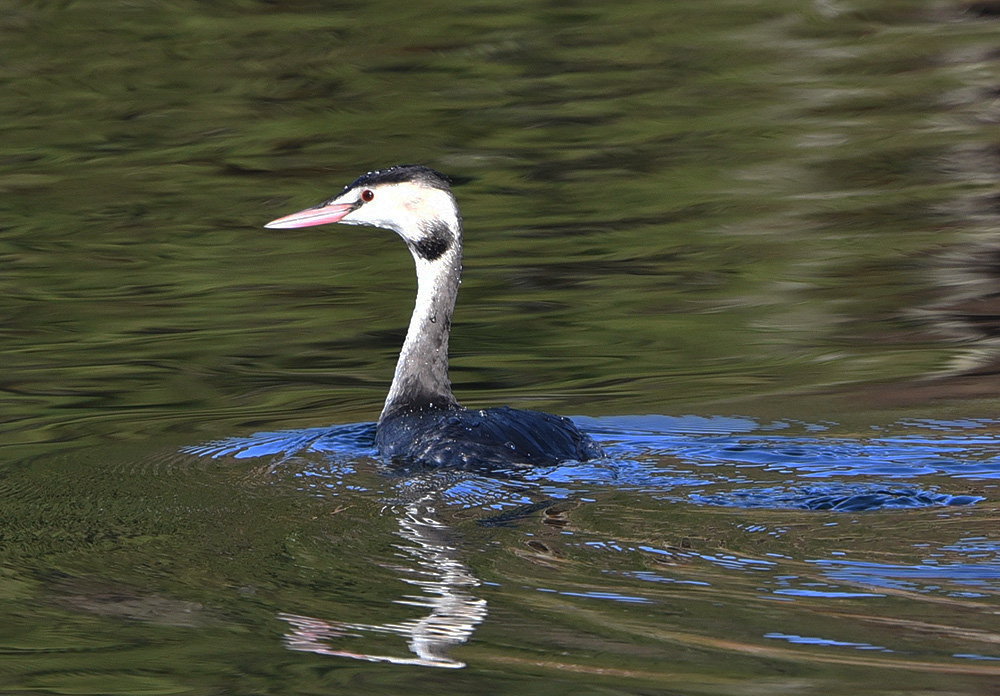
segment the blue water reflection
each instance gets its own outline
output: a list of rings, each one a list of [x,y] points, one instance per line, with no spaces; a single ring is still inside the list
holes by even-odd
[[[968,506],[984,499],[962,481],[1000,479],[1000,420],[908,421],[875,430],[874,436],[837,436],[835,424],[780,421],[761,423],[748,418],[688,416],[639,416],[635,417],[577,418],[577,422],[603,443],[609,455],[605,460],[537,468],[526,471],[402,471],[383,466],[384,474],[397,480],[400,490],[432,489],[450,504],[494,510],[527,504],[540,495],[555,499],[578,497],[601,488],[637,491],[675,502],[724,507],[822,510],[848,512],[939,506]],[[217,458],[274,457],[278,463],[296,455],[321,454],[322,467],[312,462],[304,474],[317,479],[308,485],[333,490],[348,485],[354,461],[374,461],[373,423],[264,433],[188,448],[186,453]]]
[[[817,637],[808,637],[797,635],[792,635],[774,632],[763,635],[766,638],[786,640],[790,643],[797,644],[830,647],[845,647],[860,650],[877,651],[891,653],[894,651],[882,646],[873,645],[869,643],[862,643],[836,640]]]
[[[989,593],[1000,593],[1000,561],[995,558],[991,561],[938,563],[930,558],[919,564],[905,565],[842,560],[818,559],[807,561],[821,568],[830,579],[852,584],[923,593],[943,592],[940,583],[969,587],[968,591],[946,591],[947,596],[960,597],[982,597]],[[995,549],[1000,550],[1000,546],[994,545]]]

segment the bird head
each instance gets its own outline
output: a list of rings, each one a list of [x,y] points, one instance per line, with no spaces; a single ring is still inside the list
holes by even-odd
[[[420,257],[432,260],[440,256],[456,241],[461,229],[459,212],[448,181],[441,173],[421,165],[401,165],[366,173],[344,188],[340,194],[318,205],[269,222],[265,227],[275,229],[299,228],[334,223],[379,227],[397,232]]]

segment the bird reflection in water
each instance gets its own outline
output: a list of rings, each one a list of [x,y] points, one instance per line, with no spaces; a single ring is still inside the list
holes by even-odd
[[[487,602],[472,595],[468,590],[480,584],[467,567],[457,559],[457,548],[448,540],[448,528],[434,517],[435,510],[428,500],[406,504],[400,519],[397,534],[407,542],[395,546],[415,562],[414,568],[401,565],[394,568],[404,574],[401,580],[420,589],[422,594],[408,594],[394,601],[399,604],[425,608],[429,612],[424,616],[395,623],[373,624],[341,622],[285,613],[278,615],[291,626],[285,637],[286,645],[293,650],[374,662],[446,668],[461,668],[466,664],[448,656],[449,650],[468,641],[477,627],[487,616]],[[394,634],[404,637],[415,658],[373,654],[338,649],[334,646],[338,639],[359,637],[365,633]]]
[[[382,472],[392,481],[397,494],[385,502],[384,511],[398,512],[396,534],[404,541],[394,546],[408,562],[390,566],[398,578],[422,593],[403,595],[394,603],[428,610],[421,618],[381,624],[354,623],[282,612],[277,615],[290,625],[284,641],[291,650],[375,662],[459,669],[466,664],[448,656],[449,650],[468,641],[487,615],[487,602],[469,591],[481,583],[458,558],[459,552],[446,525],[437,518],[436,504],[455,495],[454,490],[470,479],[479,480],[473,473],[442,469],[423,470],[388,467]],[[272,460],[267,470],[273,472],[295,455],[311,453],[323,455],[316,470],[335,471],[338,462],[372,457],[373,423],[279,432],[266,432],[183,448],[183,453],[216,459],[230,457],[236,460],[263,458]],[[343,648],[343,643],[368,635],[403,636],[413,656],[398,656]],[[478,494],[487,498],[498,493],[486,488]],[[503,488],[505,498],[511,493]]]

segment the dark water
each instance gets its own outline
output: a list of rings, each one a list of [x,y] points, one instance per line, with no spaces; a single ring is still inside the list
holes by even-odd
[[[732,694],[991,693],[1000,678],[998,484],[1000,473],[1000,289],[997,8],[987,3],[928,2],[498,3],[269,3],[6,3],[0,11],[0,692],[49,694],[330,693]],[[373,459],[370,440],[413,300],[412,265],[401,244],[387,231],[337,227],[278,233],[261,229],[265,221],[325,198],[368,168],[419,161],[451,174],[466,223],[466,268],[452,342],[453,381],[460,400],[473,407],[507,404],[573,414],[609,451],[607,460],[526,471],[404,471]]]

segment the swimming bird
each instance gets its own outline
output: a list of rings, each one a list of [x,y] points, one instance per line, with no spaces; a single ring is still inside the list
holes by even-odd
[[[396,232],[407,245],[416,265],[417,298],[385,404],[377,423],[375,443],[381,457],[400,463],[455,467],[544,465],[569,460],[581,461],[604,456],[592,438],[582,432],[567,418],[537,411],[501,407],[475,410],[462,407],[453,394],[448,371],[448,343],[462,268],[463,228],[461,214],[446,176],[425,166],[408,164],[365,173],[328,201],[267,223],[266,228],[297,228],[333,223],[378,227]]]

